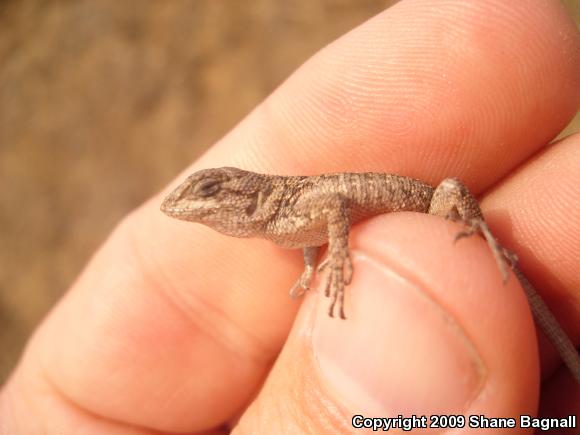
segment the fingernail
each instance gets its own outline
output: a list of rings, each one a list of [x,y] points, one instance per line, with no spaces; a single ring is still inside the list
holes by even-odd
[[[355,275],[351,285],[347,288],[346,321],[327,316],[330,300],[319,294],[312,334],[314,355],[318,362],[321,379],[354,411],[376,416],[395,415],[428,415],[465,410],[481,389],[485,378],[485,367],[480,356],[458,321],[434,299],[423,285],[399,274],[373,258],[355,255]],[[326,276],[321,275],[318,285],[323,286]]]

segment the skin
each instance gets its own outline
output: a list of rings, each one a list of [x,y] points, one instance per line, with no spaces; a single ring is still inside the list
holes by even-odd
[[[0,428],[3,433],[72,433],[76,430],[87,434],[224,433],[233,426],[236,433],[351,433],[350,418],[355,412],[384,416],[398,408],[383,398],[410,395],[404,413],[436,412],[509,416],[536,412],[538,404],[559,403],[555,412],[565,415],[580,413],[579,391],[541,335],[536,345],[536,333],[525,298],[514,279],[505,287],[484,242],[475,238],[449,243],[458,227],[435,217],[408,213],[383,215],[354,227],[351,236],[356,273],[348,290],[354,301],[348,328],[328,319],[321,291],[309,293],[301,305],[288,299],[287,291],[302,269],[300,253],[291,254],[265,241],[228,238],[203,227],[169,219],[158,210],[162,198],[182,177],[122,221],[67,294],[35,332],[17,368],[0,394]],[[580,342],[580,284],[576,261],[580,256],[580,137],[576,135],[545,148],[576,112],[580,98],[580,41],[575,26],[557,2],[443,1],[434,9],[427,0],[405,1],[360,26],[314,56],[185,173],[209,166],[240,166],[262,173],[303,174],[359,170],[405,174],[433,184],[451,175],[461,178],[482,201],[482,208],[492,230],[503,244],[519,254],[521,267],[543,295],[577,346]],[[427,346],[405,348],[411,337],[419,339],[427,334],[465,355],[456,361]],[[443,403],[439,409],[411,390],[438,392]],[[388,349],[406,349],[401,362]],[[461,339],[446,330],[450,318]],[[345,351],[364,356],[346,362]],[[356,382],[345,382],[344,372],[357,375]],[[413,311],[418,305],[427,307],[425,317]],[[468,395],[456,379],[467,379]],[[428,320],[435,326],[427,332],[422,324]],[[404,303],[409,294],[419,299]]]

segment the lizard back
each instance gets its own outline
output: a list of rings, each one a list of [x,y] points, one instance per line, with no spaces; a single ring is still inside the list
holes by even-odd
[[[276,182],[279,202],[276,213],[272,215],[272,219],[265,228],[265,236],[279,245],[289,248],[301,248],[309,246],[319,246],[326,243],[328,239],[327,219],[332,207],[337,208],[337,197],[345,208],[346,218],[352,224],[375,215],[397,211],[408,211],[427,212],[433,192],[433,187],[421,181],[408,177],[379,173],[338,173],[304,177],[277,177]]]

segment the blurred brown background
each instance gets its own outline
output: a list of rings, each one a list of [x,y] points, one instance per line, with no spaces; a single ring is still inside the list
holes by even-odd
[[[12,369],[30,332],[65,290],[119,219],[166,183],[237,122],[307,58],[329,42],[387,7],[392,0],[256,0],[245,2],[237,0],[146,1],[134,2],[77,0],[0,0],[0,384]],[[580,1],[566,0],[567,9],[580,23]],[[579,116],[566,131],[580,131]]]

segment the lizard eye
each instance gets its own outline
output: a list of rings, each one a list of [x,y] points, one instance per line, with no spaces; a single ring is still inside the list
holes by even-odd
[[[213,195],[220,190],[220,184],[218,180],[212,178],[200,181],[194,188],[195,194],[201,197],[208,197]]]

